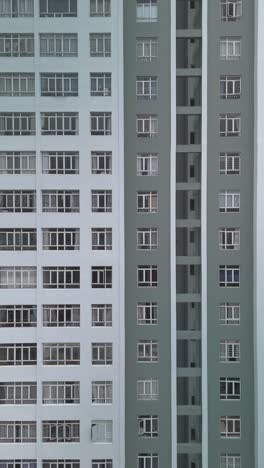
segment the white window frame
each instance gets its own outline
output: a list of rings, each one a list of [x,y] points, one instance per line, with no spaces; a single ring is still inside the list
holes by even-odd
[[[42,362],[43,366],[57,366],[64,365],[62,366],[75,365],[80,365],[80,343],[44,343],[42,346]]]
[[[42,250],[80,250],[80,228],[42,228]]]
[[[240,173],[240,153],[220,153],[219,158],[219,169],[220,175],[239,175]]]
[[[159,161],[158,154],[156,153],[141,153],[137,154],[137,176],[157,176],[159,171]]]
[[[220,434],[221,438],[232,438],[232,439],[241,437],[241,420],[240,416],[222,416],[220,419]]]
[[[240,191],[234,190],[225,190],[219,192],[219,210],[220,212],[229,213],[239,212],[240,210]]]
[[[111,0],[101,0],[103,1],[97,0],[90,0],[90,17],[110,17],[111,15]],[[104,467],[99,467],[102,468]]]
[[[12,328],[29,327],[37,327],[37,305],[0,305],[0,328],[4,328],[8,327]]]
[[[105,288],[107,289],[112,288],[112,283],[113,279],[112,268],[111,266],[92,266],[91,269],[91,287],[94,288]]]
[[[0,73],[0,96],[18,97],[21,96],[35,96],[35,77],[34,73],[25,73],[13,72],[11,73]]]
[[[112,112],[105,112],[99,111],[101,112],[90,112],[90,132],[92,136],[108,136],[112,135]]]
[[[158,267],[155,265],[139,265],[137,268],[137,286],[140,287],[157,287],[158,285]]]
[[[239,363],[240,361],[240,340],[221,340],[220,343],[220,362],[225,363]]]
[[[92,381],[92,404],[112,404],[113,400],[113,385],[112,381]]]
[[[111,175],[112,173],[112,152],[110,151],[92,151],[91,154],[91,173],[94,175]]]
[[[25,251],[23,250],[31,251],[37,249],[37,231],[34,227],[34,229],[23,228],[25,229],[13,228],[0,229],[0,251],[4,250],[7,251]]]
[[[92,72],[94,73],[90,73],[90,95],[93,97],[104,97],[111,96],[112,80],[112,73],[100,72],[102,73],[96,72]]]
[[[111,213],[112,211],[112,190],[92,190],[91,193],[91,201],[92,213]]]
[[[91,230],[92,244],[92,250],[97,251],[102,251],[112,250],[112,228],[92,228]]]
[[[142,416],[138,416],[138,435],[139,437],[148,438],[157,438],[159,434],[159,417],[157,416],[144,415]]]
[[[10,175],[17,174],[15,175],[26,174],[36,174],[36,152],[20,151],[0,151],[0,174]]]
[[[55,0],[40,0],[39,3],[40,17],[77,17],[77,0],[64,0],[65,5],[66,3],[67,9],[66,7],[64,12],[62,7],[61,11],[55,11],[54,5],[49,6],[49,3],[51,3]],[[42,1],[43,3],[45,5],[42,5]]]
[[[239,401],[241,398],[241,382],[240,378],[236,377],[221,377],[220,380],[220,400],[224,400]]]
[[[224,21],[236,21],[240,19],[242,15],[242,0],[220,0],[221,14],[221,20]]]
[[[40,57],[69,57],[78,56],[78,33],[42,33],[39,35],[40,51]]]
[[[113,460],[111,459],[92,459],[92,468],[113,468]]]
[[[113,343],[109,342],[95,342],[97,343],[92,343],[92,365],[98,366],[105,365],[103,366],[108,366],[113,364]]]
[[[158,211],[158,192],[156,191],[139,191],[141,192],[137,192],[137,212],[140,213],[157,213]]]
[[[36,190],[29,191],[23,190],[4,190],[0,192],[0,212],[8,213],[6,212],[13,213],[25,213],[30,212],[28,213],[36,212]]]
[[[1,0],[0,3],[0,17],[10,17],[14,18],[23,17],[33,17],[34,15],[34,1],[32,0],[19,0],[15,1],[11,0]]]
[[[219,229],[219,249],[222,250],[240,250],[240,228],[223,228]]]
[[[42,420],[42,443],[73,443],[80,442],[80,420]]]
[[[154,325],[158,324],[158,303],[156,302],[141,302],[137,303],[137,324],[140,325]]]
[[[91,307],[91,321],[92,327],[111,327],[112,325],[112,304],[92,304]]]
[[[41,135],[58,136],[58,135],[71,136],[79,134],[79,112],[41,112]]]
[[[239,114],[220,114],[219,123],[219,133],[221,137],[237,137],[241,135],[241,115]]]
[[[91,442],[96,444],[101,443],[112,443],[113,439],[113,424],[112,420],[92,420],[91,423]]]
[[[0,393],[1,397],[0,400],[0,408],[2,404],[3,405],[29,405],[36,404],[37,400],[37,383],[28,381],[22,382],[0,382]]]
[[[0,289],[29,289],[37,287],[37,267],[29,266],[16,266],[8,267],[4,266],[0,268]]]
[[[42,381],[42,405],[51,405],[80,404],[80,381]]]
[[[222,287],[239,287],[240,285],[240,266],[238,265],[220,265],[219,268],[219,286]]]
[[[79,190],[42,190],[42,212],[53,213],[75,213],[80,212],[80,194]]]
[[[74,266],[46,266],[42,268],[43,288],[60,289],[69,289],[75,288],[80,289],[80,267]]]
[[[138,458],[138,463],[137,467],[140,468],[158,468],[159,466],[159,458],[158,454],[154,453],[139,453]]]
[[[0,343],[0,366],[31,366],[37,364],[37,345],[34,343]]]
[[[0,460],[0,462],[1,468],[37,468],[37,460],[35,459],[25,460],[27,459],[9,459],[7,460]]]
[[[76,304],[77,305],[69,304],[42,304],[42,312],[43,322],[42,320],[43,327],[80,327],[80,305]]]
[[[40,73],[41,91],[41,96],[69,96],[73,97],[74,96],[78,96],[78,73]]]
[[[3,113],[0,113],[0,136],[31,136],[36,134],[36,126],[35,113],[29,112],[7,112]]]
[[[34,34],[22,33],[0,33],[0,57],[34,57]]]
[[[53,174],[66,175],[79,174],[79,151],[69,151],[71,152],[65,151],[45,151],[41,152],[42,164],[42,174]]]
[[[220,78],[220,98],[223,99],[240,99],[241,95],[241,76],[237,75],[222,75]]]
[[[90,33],[90,57],[111,57],[111,33],[107,33],[101,32],[103,33]]]
[[[37,429],[35,421],[6,421],[0,420],[0,443],[36,443],[37,439]]]
[[[220,468],[242,468],[241,463],[241,458],[240,454],[221,454],[220,457]]]
[[[73,460],[69,459],[58,459],[60,460],[54,459],[49,459],[47,460],[43,459],[42,462],[42,468],[80,468],[80,460],[74,459]],[[25,467],[20,467],[23,468]],[[36,468],[38,467],[33,467]]]
[[[159,361],[159,344],[157,340],[140,340],[137,344],[137,361],[140,363],[150,362],[155,363]]]
[[[159,380],[155,379],[143,379],[137,381],[137,399],[140,400],[145,400],[149,401],[150,400],[158,400],[159,398]]]
[[[137,0],[136,11],[136,18],[137,22],[157,22],[158,18],[158,4],[157,0]]]
[[[236,60],[240,59],[241,55],[241,38],[239,37],[223,37],[221,38],[220,39],[220,58],[226,60]]]
[[[137,100],[156,100],[158,96],[158,80],[157,76],[137,76],[136,81],[136,92]]]
[[[138,37],[136,40],[136,53],[137,61],[140,62],[153,62],[157,61],[158,57],[158,38],[156,37],[141,37],[143,38]]]
[[[158,116],[157,114],[137,114],[136,121],[136,129],[137,137],[140,138],[153,138],[158,136],[159,123]]]
[[[225,302],[227,303],[221,303],[219,306],[219,320],[221,325],[239,325],[240,323],[240,304],[238,303],[229,303]]]
[[[138,228],[137,231],[137,249],[140,250],[154,250],[158,248],[158,229],[156,228]]]

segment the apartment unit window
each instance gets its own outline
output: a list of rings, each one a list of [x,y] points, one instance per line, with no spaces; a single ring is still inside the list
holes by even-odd
[[[240,438],[241,434],[241,420],[239,416],[225,416],[220,418],[220,432],[221,438]]]
[[[35,125],[35,115],[36,114],[32,113],[5,112],[7,113],[0,113],[0,135],[5,136],[24,136],[35,135],[36,130]]]
[[[35,92],[35,77],[34,73],[0,73],[0,96],[34,96]]]
[[[157,266],[147,265],[145,265],[141,266],[141,265],[137,267],[137,281],[138,287],[157,287],[158,285],[158,270]]]
[[[67,213],[80,212],[80,199],[79,190],[42,190],[42,212]]]
[[[158,245],[158,229],[156,228],[138,228],[137,231],[137,249],[142,250],[150,250],[157,249]]]
[[[158,11],[157,0],[137,0],[136,17],[138,22],[156,22],[158,18]]]
[[[242,14],[242,0],[221,0],[221,17],[222,21],[235,21],[239,20]],[[234,467],[229,467],[232,468]]]
[[[219,194],[219,211],[228,213],[233,212],[239,212],[240,210],[240,191],[226,190],[225,191],[221,191]]]
[[[48,459],[50,460],[42,460],[42,468],[80,468],[80,461],[76,459],[73,460],[69,459],[61,459],[57,460],[57,459],[52,460]]]
[[[11,57],[34,57],[34,34],[25,34],[11,33],[13,34],[2,33],[0,36],[0,56]]]
[[[159,466],[159,461],[158,454],[152,453],[140,453],[138,456],[138,468],[158,468]]]
[[[0,289],[20,289],[37,288],[37,267],[21,266],[15,266],[13,267],[0,267]]]
[[[154,114],[139,114],[138,116],[137,114],[136,125],[137,137],[150,138],[154,137],[158,135],[158,116]]]
[[[91,271],[92,275],[92,288],[112,288],[112,267],[102,266],[94,266],[96,267],[92,267]]]
[[[75,442],[80,442],[80,422],[77,420],[47,420],[42,422],[42,442],[64,443]]]
[[[220,362],[240,362],[240,341],[238,340],[224,340],[220,341]]]
[[[30,421],[0,421],[0,443],[36,443],[36,422]]]
[[[158,400],[159,396],[159,381],[154,379],[146,379],[144,380],[138,380],[137,385],[137,396],[138,400]]]
[[[144,192],[146,191],[142,192],[138,192],[137,195],[137,209],[138,213],[157,213],[158,211],[158,193],[155,191],[150,191]]]
[[[43,319],[43,327],[70,327],[74,326],[80,327],[80,305],[63,304],[55,305],[42,305]]]
[[[0,404],[14,405],[19,404],[19,405],[23,404],[36,404],[37,396],[37,386],[36,382],[0,382]]]
[[[0,229],[0,250],[11,250],[9,251],[16,250],[36,250],[36,229],[20,229],[10,228],[8,229]]]
[[[90,90],[91,96],[111,96],[111,73],[90,73]]]
[[[15,152],[11,151],[2,151],[0,154],[0,174],[32,174],[36,173],[36,152],[23,152],[19,151]]]
[[[93,57],[111,57],[111,33],[90,33],[90,56]]]
[[[108,175],[112,174],[112,152],[110,151],[92,151],[91,154],[91,171],[93,175]]]
[[[220,153],[219,162],[219,166],[220,175],[239,175],[240,173],[240,154],[238,153]]]
[[[154,438],[158,437],[159,433],[159,420],[158,416],[153,416],[146,415],[142,416],[138,416],[138,437]]]
[[[158,323],[158,306],[157,302],[141,302],[137,304],[137,324],[140,325],[154,325]]]
[[[62,174],[64,175],[79,174],[79,152],[71,151],[70,152],[66,151],[57,151],[53,152],[49,151],[50,152],[41,152],[42,160],[42,173],[47,174]]]
[[[43,381],[42,384],[42,403],[47,405],[54,404],[80,404],[80,382],[72,381]]]
[[[112,212],[112,191],[110,190],[93,190],[91,191],[92,203],[92,212],[95,213],[101,213]]]
[[[43,250],[80,250],[80,228],[43,228],[42,231],[42,242],[43,242],[42,246]]]
[[[220,130],[220,136],[228,137],[236,136],[240,136],[241,132],[241,118],[240,114],[221,114],[220,117],[219,124],[220,122],[220,127],[219,132]]]
[[[40,56],[55,56],[57,57],[62,56],[67,57],[78,56],[78,35],[74,33],[75,34],[63,33],[41,33],[40,36]]]
[[[41,81],[41,96],[78,96],[78,73],[40,73]]]
[[[93,17],[107,17],[111,16],[111,0],[90,0],[90,16]],[[99,468],[105,468],[103,466]]]
[[[158,175],[158,155],[155,153],[139,153],[141,154],[137,154],[137,175],[140,176],[154,176]]]
[[[240,323],[240,304],[236,303],[223,303],[219,305],[220,324],[223,325],[239,325]]]
[[[13,328],[18,327],[37,327],[37,307],[34,305],[0,305],[0,327],[9,327]]]
[[[92,468],[113,468],[113,464],[112,459],[93,459],[92,462]]]
[[[241,96],[241,76],[224,75],[220,77],[220,98],[225,99],[239,99]]]
[[[40,0],[40,17],[76,17],[77,15],[77,0]]]
[[[8,344],[0,344],[0,366],[29,366],[37,364],[37,348],[36,344],[32,343],[18,343],[14,344],[10,343]]]
[[[111,112],[91,112],[90,115],[90,123],[91,127],[90,129],[91,135],[96,136],[102,136],[111,135],[112,133],[112,116]]]
[[[80,343],[44,343],[43,346],[43,365],[80,365]]]
[[[33,0],[1,0],[0,3],[0,17],[33,17],[34,15],[34,4]]]
[[[236,454],[221,454],[220,459],[220,468],[241,468],[241,459],[240,455]]]
[[[138,100],[153,100],[157,99],[158,91],[158,80],[156,76],[137,76],[136,83],[136,95]]]
[[[240,384],[240,378],[223,377],[225,378],[220,378],[220,399],[223,400],[240,400],[241,391]]]
[[[37,460],[31,459],[33,460],[15,459],[9,459],[7,460],[0,460],[0,462],[1,468],[37,468]]]
[[[92,304],[91,308],[92,318],[92,326],[101,327],[111,327],[112,325],[112,305],[110,304]]]
[[[78,113],[74,112],[75,113],[67,112],[41,112],[41,135],[78,135],[79,131],[78,127],[79,125],[79,118]]]
[[[80,288],[80,267],[73,266],[61,267],[52,266],[43,267],[43,288],[67,289],[68,288]]]
[[[92,365],[112,365],[113,359],[113,347],[112,343],[92,343]]]
[[[92,403],[95,404],[112,404],[112,381],[93,381],[92,384]]]
[[[92,421],[91,422],[91,441],[94,443],[110,443],[112,442],[113,432],[113,424],[111,420],[94,420]]]
[[[92,228],[92,250],[112,250],[112,228]]]
[[[158,342],[155,340],[140,340],[137,345],[137,358],[138,362],[158,362],[159,358],[159,349]]]
[[[240,58],[241,54],[241,38],[237,37],[222,37],[220,40],[220,58],[227,60],[238,59]]]
[[[219,286],[222,287],[239,287],[240,285],[240,267],[238,266],[230,266],[220,265],[219,270]]]
[[[220,250],[239,250],[240,248],[240,228],[221,228],[219,231],[219,246]]]
[[[156,61],[158,57],[158,38],[156,37],[144,37],[142,38],[137,38],[136,41],[136,53],[137,61],[140,62],[147,62]]]

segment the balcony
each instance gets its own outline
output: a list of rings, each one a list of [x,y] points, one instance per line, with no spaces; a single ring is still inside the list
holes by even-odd
[[[177,30],[184,29],[201,29],[202,9],[202,0],[194,0],[190,1],[184,0],[176,0],[176,24]]]
[[[182,368],[201,368],[201,339],[189,339],[191,340],[183,339],[177,339],[177,367]]]
[[[176,315],[177,319],[177,331],[201,331],[201,307],[200,303],[196,302],[191,302],[189,303],[177,303]]]
[[[200,406],[202,398],[201,393],[201,377],[177,377],[177,406]]]

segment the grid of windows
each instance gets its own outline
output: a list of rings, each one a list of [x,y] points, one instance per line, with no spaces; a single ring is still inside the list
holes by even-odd
[[[7,229],[0,229],[0,250],[11,250],[9,251],[18,250],[36,250],[36,242],[37,244],[36,235],[36,229],[26,229],[28,228],[22,229],[11,228]]]
[[[149,265],[146,265],[142,266],[138,266],[137,269],[137,283],[138,287],[157,287],[158,285],[158,267],[156,266]]]
[[[153,416],[145,415],[143,416],[138,416],[138,436],[143,437],[150,438],[154,438],[158,437],[159,433],[159,420],[158,416]]]
[[[236,454],[221,454],[220,459],[220,468],[241,468],[241,459],[240,455]]]
[[[67,57],[78,56],[78,38],[77,34],[61,33],[41,33],[40,36],[40,56],[54,56],[58,57],[60,56]]]
[[[157,176],[158,174],[158,155],[155,153],[139,153],[141,154],[137,154],[137,175],[140,176]]]
[[[40,73],[41,83],[41,96],[78,96],[78,73]]]
[[[157,302],[141,302],[137,304],[137,324],[140,325],[154,325],[158,323],[158,306]]]
[[[26,136],[35,135],[36,131],[35,124],[35,114],[26,112],[22,113],[16,112],[7,112],[3,113],[0,113],[0,135],[5,136]]]
[[[43,319],[43,326],[48,327],[65,327],[80,326],[80,305],[63,304],[55,305],[42,305]]]
[[[0,443],[32,443],[36,442],[36,422],[30,421],[0,421]]]
[[[18,327],[37,327],[37,307],[34,305],[0,305],[0,327],[9,327],[13,328]]]
[[[93,459],[92,462],[92,468],[113,468],[113,463],[112,459]]]
[[[241,421],[239,416],[225,416],[220,418],[220,432],[221,438],[240,438],[241,434]]]
[[[74,112],[41,112],[41,135],[78,135],[79,131],[78,129],[79,123],[79,117],[78,113]]]
[[[156,22],[158,18],[158,11],[157,0],[137,0],[136,15],[137,21],[140,22]]]
[[[239,212],[240,210],[240,193],[239,191],[231,190],[224,190],[226,191],[221,191],[219,194],[219,211],[222,212],[230,213],[235,212]]]
[[[137,137],[149,138],[156,137],[158,134],[158,115],[154,114],[138,114],[136,120],[136,127]]]
[[[239,99],[241,96],[241,76],[225,75],[220,77],[220,98],[223,99]]]
[[[92,304],[91,306],[92,322],[92,326],[101,327],[111,327],[112,325],[112,305],[110,304]]]
[[[158,454],[152,453],[140,453],[138,456],[138,468],[158,468],[159,466],[159,459]]]
[[[241,389],[240,378],[222,377],[224,378],[220,378],[220,399],[223,400],[240,400],[241,394]]]
[[[91,135],[96,136],[103,136],[112,135],[112,116],[111,112],[91,112],[90,115],[90,129]]]
[[[159,349],[158,342],[155,340],[140,340],[137,345],[137,356],[138,362],[158,362],[159,358]]]
[[[95,420],[91,421],[91,441],[94,443],[112,443],[113,431],[113,424],[111,420]]]
[[[219,170],[221,175],[239,175],[240,173],[240,154],[238,153],[220,153],[219,160]]]
[[[219,121],[220,127],[220,136],[227,137],[229,137],[240,136],[241,132],[241,118],[240,114],[221,114],[220,117]]]
[[[137,385],[137,396],[138,400],[158,400],[159,396],[159,381],[154,379],[146,379],[144,380],[138,380]]]
[[[31,459],[33,460],[23,459],[14,459],[2,460],[1,458],[0,463],[1,468],[37,468],[37,460]]]
[[[37,267],[21,266],[15,266],[13,267],[0,267],[0,289],[20,289],[37,288]]]
[[[240,362],[240,341],[238,340],[224,340],[220,341],[220,362]]]
[[[92,403],[95,404],[112,404],[112,381],[92,381]]]
[[[97,213],[101,213],[112,212],[112,190],[92,190],[91,192],[92,212]]]
[[[42,190],[42,206],[43,212],[69,213],[76,212],[80,212],[80,197],[79,190]]]
[[[112,152],[110,151],[92,151],[91,154],[91,170],[92,174],[97,175],[102,174],[100,175],[105,175],[112,174]]]
[[[2,404],[13,405],[36,404],[37,398],[37,386],[36,382],[28,382],[0,382],[0,405]]]
[[[36,344],[32,343],[10,343],[8,344],[0,344],[0,366],[19,366],[36,365],[37,361],[37,348]]]
[[[42,468],[80,468],[80,461],[76,459],[73,460],[69,459],[63,459],[45,460],[45,458],[42,462]]]
[[[141,39],[139,36],[136,40],[136,53],[137,61],[140,62],[149,62],[156,61],[158,57],[158,38],[156,37],[142,37]]]
[[[76,17],[77,15],[77,0],[62,0],[58,1],[54,0],[40,0],[40,17]]]
[[[136,83],[136,95],[138,100],[153,100],[157,99],[158,93],[158,78],[155,76],[137,76]]]
[[[111,90],[112,84],[111,73],[90,73],[90,92],[91,96],[111,96]]]
[[[70,266],[64,267],[48,266],[43,268],[43,288],[67,289],[68,288],[80,288],[80,267]]]
[[[92,250],[112,250],[112,228],[92,228]]]
[[[222,37],[220,40],[220,58],[227,60],[230,60],[239,59],[241,55],[241,38],[239,37]]]
[[[113,347],[112,343],[92,343],[92,365],[112,365],[113,359]]]
[[[238,303],[221,303],[219,307],[219,314],[220,324],[225,325],[239,325],[240,323],[240,304]]]
[[[43,365],[80,365],[80,343],[44,343],[43,346]]]
[[[219,248],[222,250],[239,250],[240,248],[240,228],[221,228],[219,231]]]
[[[141,192],[137,192],[137,209],[138,213],[157,213],[158,211],[158,193],[155,191],[139,191]]]
[[[158,229],[156,228],[138,228],[137,231],[137,249],[142,250],[150,250],[157,249],[158,245]]]
[[[24,34],[14,33],[8,34],[3,32],[0,36],[0,56],[7,57],[34,57],[34,34]]]
[[[242,14],[242,0],[221,0],[221,17],[222,21],[235,21],[239,20]],[[229,468],[237,468],[233,466]]]
[[[41,152],[42,160],[42,173],[47,174],[63,174],[67,175],[72,174],[79,174],[79,152],[57,151],[53,152],[49,151],[50,152]]]
[[[42,403],[47,405],[56,404],[80,404],[80,382],[72,381],[43,381],[42,384]]]
[[[111,33],[90,33],[90,56],[93,57],[111,57]]]
[[[19,151],[15,152],[11,151],[0,152],[0,174],[34,174],[36,171],[36,156],[35,152],[23,152]]]
[[[34,73],[0,73],[0,96],[34,96],[35,92],[35,78]]]
[[[34,15],[34,4],[33,0],[1,0],[0,3],[0,17],[33,17]]]
[[[36,212],[36,191],[32,190],[33,191],[21,190],[2,190],[0,193],[0,213],[3,212],[19,213]]]
[[[230,266],[220,265],[219,268],[219,286],[222,287],[239,287],[240,285],[240,267],[238,266]]]
[[[42,244],[43,250],[80,250],[80,228],[42,228]]]
[[[90,16],[93,17],[106,17],[111,16],[111,0],[90,0]],[[101,467],[104,468],[106,467]]]
[[[47,442],[59,443],[80,442],[80,422],[77,420],[46,420],[42,422],[42,442],[46,443]]]

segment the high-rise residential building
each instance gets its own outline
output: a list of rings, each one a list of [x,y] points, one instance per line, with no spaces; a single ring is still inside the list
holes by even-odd
[[[264,74],[264,0],[0,0],[0,468],[263,468],[264,452],[264,349],[264,284],[264,192],[262,184],[264,127],[262,82]]]

